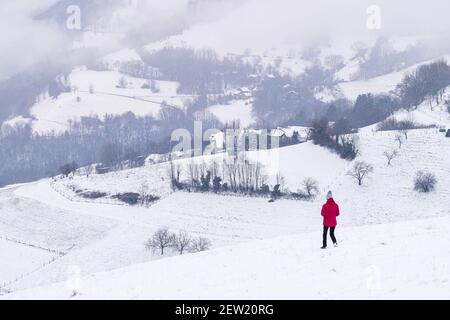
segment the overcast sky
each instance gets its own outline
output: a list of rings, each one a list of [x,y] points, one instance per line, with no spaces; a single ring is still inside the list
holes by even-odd
[[[63,37],[57,28],[52,27],[41,22],[33,21],[31,18],[34,13],[46,7],[50,4],[55,2],[55,0],[39,0],[35,1],[25,0],[0,0],[0,28],[1,32],[0,43],[0,79],[8,76],[13,72],[19,70],[23,70],[45,57],[49,57],[52,53],[57,51],[59,46],[64,44]]]
[[[247,0],[230,14],[220,19],[213,25],[193,27],[186,35],[193,41],[203,41],[217,47],[235,48],[250,47],[267,47],[280,45],[288,43],[303,45],[324,38],[338,39],[345,38],[352,38],[356,40],[363,40],[378,35],[413,36],[440,36],[442,40],[448,42],[449,38],[450,22],[447,15],[450,11],[450,0],[434,0],[430,1],[420,0],[380,0],[376,1],[358,0],[320,0],[310,1],[288,0]],[[381,10],[381,29],[376,31],[367,29],[367,9],[375,3]],[[207,30],[214,30],[214,33]]]
[[[381,34],[403,36],[438,36],[442,42],[448,43],[450,26],[448,16],[450,5],[448,0],[434,0],[430,1],[420,0],[379,0],[375,1],[357,0],[316,0],[312,1],[290,0],[206,0],[199,6],[196,14],[186,10],[189,0],[144,0],[145,6],[139,9],[134,22],[148,25],[149,21],[154,21],[152,28],[157,28],[165,24],[179,23],[181,19],[189,22],[183,36],[191,42],[205,45],[224,50],[243,50],[247,48],[268,48],[287,44],[304,45],[328,38],[336,39],[345,38],[364,40]],[[0,40],[1,51],[0,64],[0,79],[14,72],[22,70],[46,57],[58,54],[60,46],[68,46],[61,31],[57,27],[31,19],[34,13],[47,7],[59,0],[0,0],[0,26],[2,33]],[[373,3],[381,8],[381,31],[367,30],[366,24],[368,17],[366,10]]]

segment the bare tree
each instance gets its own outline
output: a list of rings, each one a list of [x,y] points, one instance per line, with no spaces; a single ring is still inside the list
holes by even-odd
[[[94,166],[90,165],[86,167],[85,166],[85,170],[86,178],[89,178],[91,174],[92,174],[94,170]]]
[[[180,187],[180,182],[182,170],[182,168],[180,164],[175,162],[171,159],[169,162],[169,165],[168,172],[171,183],[173,189],[176,189]]]
[[[304,189],[306,194],[307,194],[308,198],[313,199],[316,197],[319,191],[318,182],[311,178],[306,178],[302,183]]]
[[[166,248],[173,246],[175,236],[170,232],[168,228],[164,227],[164,228],[159,229],[146,244],[146,248],[150,250],[156,251],[160,251],[160,254],[163,255]]]
[[[238,161],[237,166],[238,188],[242,191],[249,191],[252,183],[253,177],[253,173],[251,168],[251,164],[247,159],[243,158],[239,158]]]
[[[190,161],[188,164],[188,172],[190,180],[191,186],[191,187],[195,187],[195,185],[199,183],[199,167],[195,161],[194,160],[190,160]]]
[[[199,176],[204,176],[206,175],[208,170],[207,169],[207,163],[206,165],[205,161],[203,161],[199,164],[198,169],[199,167]]]
[[[387,161],[387,165],[390,166],[391,166],[392,160],[393,160],[399,156],[399,152],[395,149],[391,151],[386,151],[382,154],[386,157]]]
[[[374,169],[373,166],[363,161],[360,161],[356,162],[353,168],[346,174],[349,176],[354,178],[358,181],[358,185],[361,186],[365,178],[367,178],[370,173],[373,173]]]
[[[195,253],[197,252],[201,252],[209,250],[211,246],[212,245],[210,240],[206,238],[200,237],[199,238],[193,239],[189,248],[190,252]]]
[[[118,81],[118,83],[116,87],[119,88],[124,89],[128,87],[128,83],[125,77],[123,75]]]
[[[399,131],[401,132],[401,133],[405,138],[405,140],[408,140],[408,129],[403,129]]]
[[[218,162],[214,159],[215,160],[212,160],[209,167],[209,171],[211,172],[212,177],[217,177],[219,174],[219,166]]]
[[[279,185],[279,188],[281,192],[284,192],[286,187],[286,181],[285,177],[280,173],[282,172],[278,172],[276,176],[276,184]]]
[[[224,160],[224,165],[228,174],[228,177],[231,189],[236,192],[238,191],[237,179],[238,169],[238,165],[237,160],[235,160],[229,163]]]
[[[399,134],[398,133],[395,137],[395,141],[399,144],[399,149],[403,148],[402,147],[403,141],[403,136]]]
[[[140,186],[139,188],[140,200],[141,205],[146,206],[148,206],[149,205],[148,200],[149,191],[149,187],[147,183],[143,182]]]
[[[187,232],[183,231],[180,231],[178,235],[175,236],[173,243],[173,248],[181,255],[183,255],[186,250],[188,249],[192,242],[192,239]]]
[[[259,162],[255,165],[254,169],[255,173],[255,190],[259,190],[266,182],[267,178],[264,174],[263,166]]]

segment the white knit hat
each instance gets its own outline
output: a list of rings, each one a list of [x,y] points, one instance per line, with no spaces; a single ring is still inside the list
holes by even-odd
[[[326,196],[327,200],[334,198],[333,197],[332,190],[331,192],[330,190],[327,194],[327,198]]]

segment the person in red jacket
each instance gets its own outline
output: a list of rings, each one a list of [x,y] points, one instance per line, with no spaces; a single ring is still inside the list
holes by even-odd
[[[332,240],[335,247],[338,245],[337,241],[335,237],[335,229],[337,225],[337,218],[340,214],[339,208],[338,204],[334,201],[332,192],[330,190],[327,195],[327,202],[323,205],[321,213],[323,217],[324,221],[323,240],[323,245],[321,249],[327,249],[327,242],[328,230],[330,230],[330,235]]]

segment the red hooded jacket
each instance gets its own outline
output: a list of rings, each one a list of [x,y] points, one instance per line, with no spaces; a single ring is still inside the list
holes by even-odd
[[[324,226],[329,227],[336,227],[337,225],[337,221],[336,217],[340,215],[339,206],[335,203],[334,199],[331,198],[323,205],[321,214],[324,218]]]

